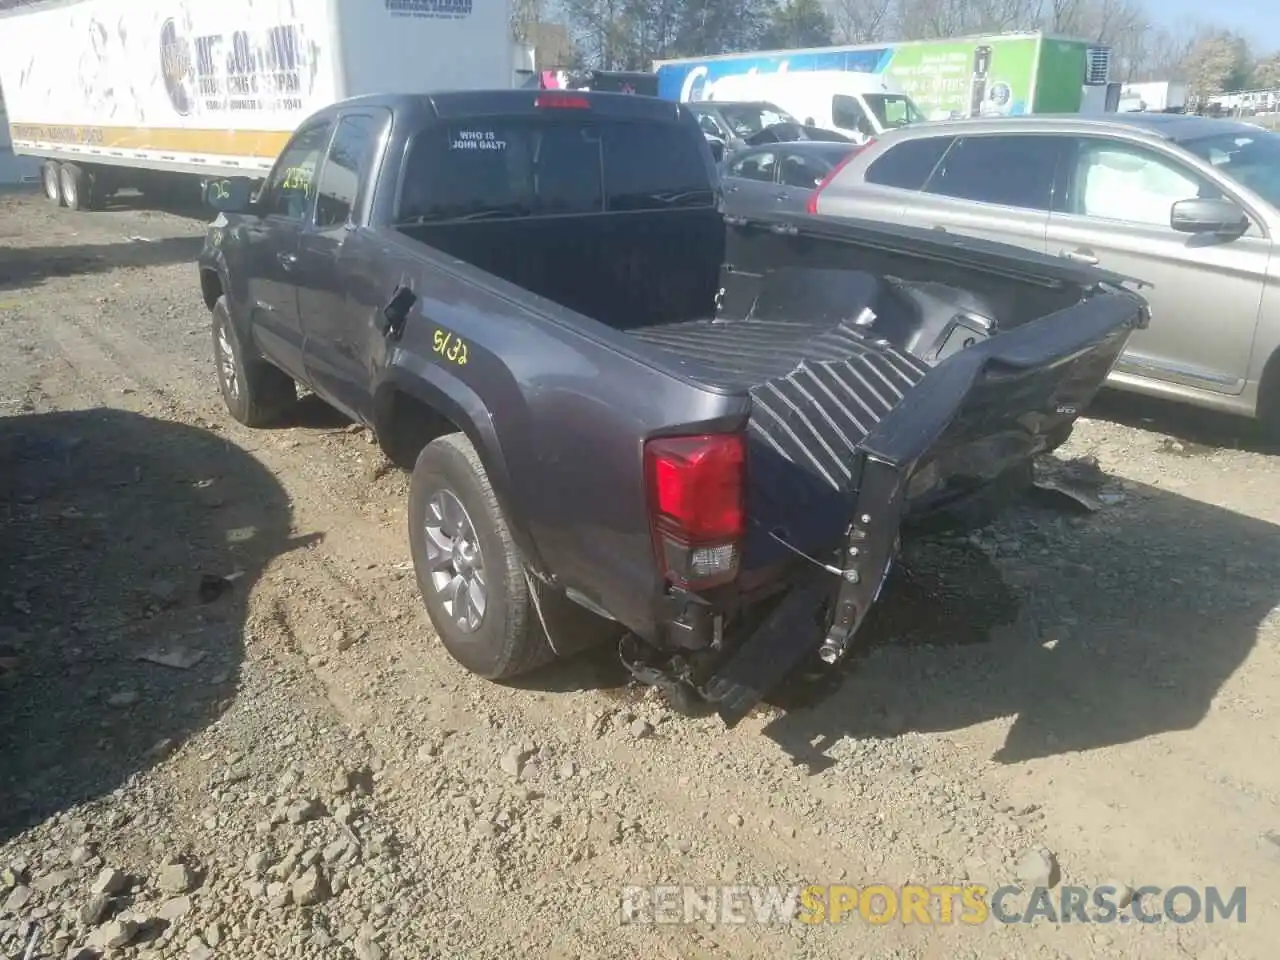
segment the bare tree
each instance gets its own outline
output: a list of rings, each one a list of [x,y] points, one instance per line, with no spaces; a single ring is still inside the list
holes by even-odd
[[[1194,23],[1185,22],[1171,27],[1152,27],[1142,35],[1135,49],[1129,51],[1133,60],[1131,75],[1124,79],[1143,80],[1185,79],[1185,64],[1193,48],[1206,33],[1205,29]]]
[[[968,32],[968,4],[962,0],[902,0],[898,3],[895,36],[902,40],[943,38],[962,35]]]
[[[510,21],[512,38],[518,42],[527,43],[534,41],[534,27],[543,20],[544,6],[544,0],[512,0],[510,8]]]
[[[1040,0],[972,0],[966,6],[966,32],[1002,32],[1029,28],[1035,24],[1040,10]]]
[[[894,10],[894,0],[835,0],[830,6],[835,35],[839,41],[847,43],[868,43],[886,39],[886,35]]]
[[[829,45],[833,39],[833,24],[831,16],[818,0],[786,0],[773,9],[759,42],[764,48],[791,49]]]

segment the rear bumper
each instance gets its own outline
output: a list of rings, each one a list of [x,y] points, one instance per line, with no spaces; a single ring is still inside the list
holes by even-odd
[[[1146,306],[1140,299],[1123,294],[1102,296],[1059,314],[1036,321],[955,354],[931,370],[858,445],[842,538],[805,569],[771,613],[722,663],[701,690],[729,727],[737,723],[793,669],[816,652],[829,664],[842,659],[887,579],[903,533],[931,521],[963,513],[975,501],[996,491],[998,508],[1001,482],[1019,476],[1037,455],[1058,446],[1111,372],[1132,330],[1146,324]]]

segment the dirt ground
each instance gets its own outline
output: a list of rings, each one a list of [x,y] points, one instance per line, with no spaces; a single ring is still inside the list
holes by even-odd
[[[793,683],[737,729],[671,715],[657,699],[629,687],[609,651],[551,667],[508,687],[469,677],[439,647],[414,589],[405,528],[405,477],[385,464],[369,436],[309,397],[294,426],[251,432],[226,416],[214,381],[208,325],[192,262],[204,227],[197,219],[124,207],[85,215],[54,209],[32,194],[0,195],[0,957],[19,957],[34,928],[41,938],[34,957],[224,957],[887,958],[1272,958],[1280,938],[1280,464],[1238,423],[1111,395],[1080,425],[1064,456],[1094,455],[1111,479],[1100,511],[1072,512],[1063,501],[1025,502],[978,536],[919,545],[888,592],[855,657],[832,683]],[[1054,873],[1052,892],[1116,880],[1156,914],[1171,887],[1247,889],[1247,921],[1132,922],[872,923],[856,914],[839,923],[621,923],[620,890],[640,884],[1026,884],[1040,868]]]

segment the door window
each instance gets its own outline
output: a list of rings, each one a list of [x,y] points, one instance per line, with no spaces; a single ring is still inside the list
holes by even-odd
[[[302,221],[306,216],[313,193],[313,180],[333,128],[332,121],[325,120],[300,131],[285,149],[272,172],[262,194],[263,208],[267,214]]]
[[[708,135],[723,139],[726,139],[728,135],[721,128],[714,118],[708,114],[700,114],[698,118],[699,127],[705,135]]]
[[[767,182],[773,182],[776,164],[776,154],[770,151],[764,151],[748,155],[735,162],[730,169],[731,176],[752,180]]]
[[[780,167],[780,180],[784,185],[808,189],[816,187],[830,168],[826,163],[816,158],[793,153],[784,156]]]
[[[869,136],[874,135],[874,130],[866,115],[862,105],[856,98],[845,95],[835,95],[832,99],[831,113],[833,125],[838,128],[851,130],[855,130]]]
[[[1144,225],[1169,227],[1172,204],[1184,199],[1221,197],[1220,191],[1193,171],[1144,147],[1115,141],[1085,138],[1081,141],[1075,171],[1072,210],[1075,214]]]
[[[865,175],[866,182],[879,185],[914,191],[922,189],[954,138],[947,136],[910,139],[890,148],[869,166]]]
[[[1023,134],[963,137],[949,150],[928,181],[925,192],[946,197],[1027,209],[1048,211],[1052,205],[1053,186],[1063,138],[1044,135]]]
[[[343,117],[338,126],[318,181],[315,222],[321,228],[347,224],[356,203],[358,192],[368,173],[387,114],[379,112],[378,114],[350,114]]]

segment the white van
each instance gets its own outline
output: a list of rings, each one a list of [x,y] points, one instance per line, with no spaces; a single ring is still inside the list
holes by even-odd
[[[778,105],[804,123],[841,132],[859,144],[890,129],[927,120],[911,98],[888,77],[878,74],[848,71],[781,72],[741,74],[720,78],[710,85],[705,95],[706,100],[735,101],[768,101]]]

